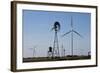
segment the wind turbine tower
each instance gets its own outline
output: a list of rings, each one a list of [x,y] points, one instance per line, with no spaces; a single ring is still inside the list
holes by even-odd
[[[74,33],[81,37],[82,37],[78,32],[73,29],[73,18],[71,16],[71,30],[70,30],[63,35],[64,36],[68,34],[71,34],[71,53],[72,57],[74,54],[73,54],[74,42],[73,43],[74,39],[73,41],[74,35]]]

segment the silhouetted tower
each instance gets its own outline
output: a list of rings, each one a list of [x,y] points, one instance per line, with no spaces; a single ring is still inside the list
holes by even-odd
[[[60,29],[60,23],[59,22],[55,22],[53,28],[51,29],[55,31],[54,42],[53,46],[52,57],[59,57],[60,56],[59,51],[59,50],[58,37],[58,35],[57,34]]]

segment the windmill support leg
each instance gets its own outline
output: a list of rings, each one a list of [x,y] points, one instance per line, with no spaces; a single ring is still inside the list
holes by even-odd
[[[55,32],[54,41],[53,48],[52,57],[59,57],[59,47],[58,40],[57,31]]]

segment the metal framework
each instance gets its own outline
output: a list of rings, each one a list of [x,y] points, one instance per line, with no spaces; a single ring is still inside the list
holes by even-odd
[[[59,51],[59,47],[58,38],[58,34],[57,34],[60,29],[60,23],[59,22],[55,22],[54,25],[54,27],[52,28],[55,32],[54,41],[53,46],[52,57],[59,57],[60,56]]]

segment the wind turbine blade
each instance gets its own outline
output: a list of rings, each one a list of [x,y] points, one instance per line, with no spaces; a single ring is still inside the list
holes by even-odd
[[[81,37],[83,36],[76,31],[74,29],[73,32],[80,36]]]
[[[71,27],[73,30],[73,19],[71,15]]]
[[[63,37],[73,31],[68,31],[70,32],[66,32],[66,33],[62,35]]]

